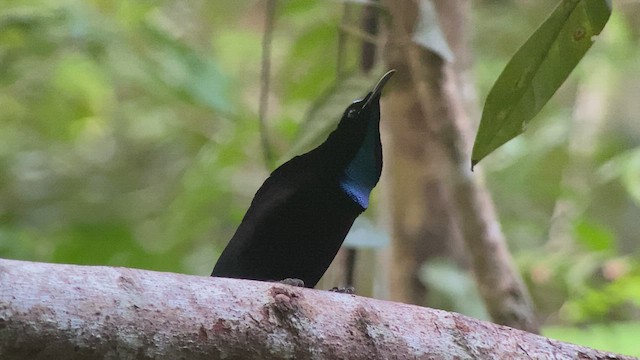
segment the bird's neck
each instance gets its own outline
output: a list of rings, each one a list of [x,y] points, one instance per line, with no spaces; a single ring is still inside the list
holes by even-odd
[[[354,158],[349,162],[343,172],[339,183],[341,188],[347,195],[364,209],[368,207],[370,193],[377,183],[381,174],[382,164],[382,159],[378,121],[371,121],[367,127],[364,139]]]

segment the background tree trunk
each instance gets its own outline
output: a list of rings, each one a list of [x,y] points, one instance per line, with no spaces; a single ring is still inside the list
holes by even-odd
[[[395,28],[389,35],[387,67],[399,70],[390,85],[393,89],[383,99],[383,124],[389,133],[385,157],[388,190],[392,221],[391,227],[393,236],[391,265],[390,298],[396,301],[417,304],[425,304],[428,289],[420,277],[420,270],[424,263],[437,258],[454,258],[462,268],[467,264],[462,247],[462,241],[453,217],[452,198],[448,174],[443,170],[449,167],[448,155],[441,142],[430,129],[430,124],[438,120],[428,118],[433,114],[424,114],[422,102],[428,101],[415,92],[408,64],[400,48],[413,45]],[[393,27],[404,26],[407,34],[411,34],[416,18],[406,19],[405,15],[392,10]],[[418,14],[417,4],[387,2],[389,8],[406,9],[410,5],[414,15]],[[425,70],[432,78],[439,69],[425,65]],[[437,55],[424,51],[422,59],[437,58]],[[453,19],[459,23],[461,19]]]
[[[464,31],[469,5],[467,1],[434,1],[448,42],[455,53],[457,63],[449,63],[438,54],[418,46],[411,39],[420,12],[417,2],[406,0],[387,3],[392,16],[387,60],[389,67],[398,69],[394,90],[387,98],[382,110],[388,122],[392,141],[390,167],[394,238],[393,250],[395,267],[392,272],[392,299],[422,304],[425,290],[419,279],[419,267],[431,257],[453,254],[459,229],[469,254],[480,293],[493,320],[498,323],[534,332],[538,331],[529,294],[514,266],[506,245],[492,200],[482,182],[480,173],[470,173],[471,126],[462,94],[470,57]]]

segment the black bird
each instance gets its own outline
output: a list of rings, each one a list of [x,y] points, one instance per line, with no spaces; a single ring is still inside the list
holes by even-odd
[[[382,151],[379,128],[381,90],[396,70],[390,70],[381,78],[372,91],[363,99],[354,101],[345,111],[337,127],[321,145],[305,154],[295,157],[274,170],[257,192],[238,229],[221,255],[212,272],[212,276],[272,281],[276,281],[290,278],[303,280],[305,287],[314,287],[331,263],[356,218],[368,207],[370,193],[379,180],[382,168]]]

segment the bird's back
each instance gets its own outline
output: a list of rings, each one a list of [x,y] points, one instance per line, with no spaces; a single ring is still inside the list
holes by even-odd
[[[297,278],[303,280],[308,288],[315,286],[332,261],[355,219],[364,209],[347,196],[340,187],[335,176],[331,176],[315,161],[314,154],[307,154],[293,159],[274,171],[257,192],[241,224],[223,252],[211,275],[216,276],[265,280],[281,280],[287,278]]]

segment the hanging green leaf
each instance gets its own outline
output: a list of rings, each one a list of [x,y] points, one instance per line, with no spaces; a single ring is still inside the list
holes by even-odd
[[[611,0],[563,0],[548,18],[534,33],[514,55],[496,81],[486,100],[478,132],[475,141],[472,156],[472,167],[494,150],[524,131],[527,124],[542,108],[565,80],[594,42],[593,37],[601,32],[609,18],[611,11]]]

